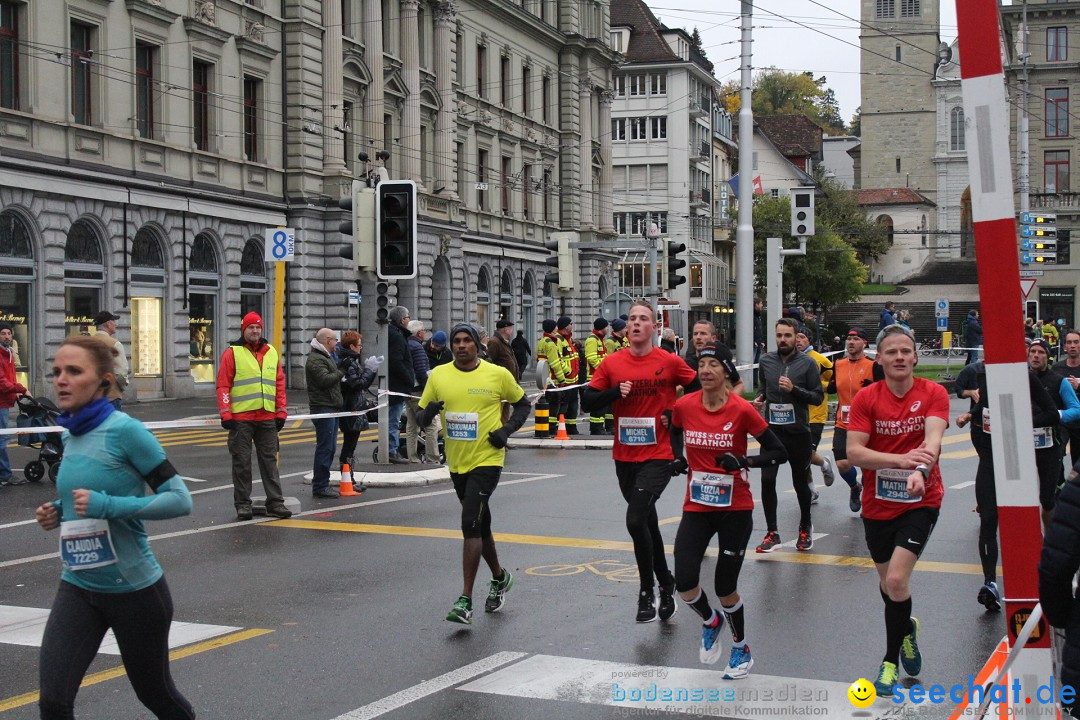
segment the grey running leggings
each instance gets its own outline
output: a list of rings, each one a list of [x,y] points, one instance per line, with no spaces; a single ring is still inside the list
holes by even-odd
[[[173,612],[171,596],[164,577],[150,586],[138,591],[122,593],[105,593],[89,591],[61,581],[45,630],[40,655],[40,717],[44,720],[68,720],[74,718],[74,701],[80,685],[107,631],[113,630],[127,674],[139,700],[160,720],[192,720],[196,717],[192,707],[176,688],[169,673],[168,638]]]

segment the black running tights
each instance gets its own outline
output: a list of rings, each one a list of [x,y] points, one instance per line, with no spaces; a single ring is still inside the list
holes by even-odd
[[[663,585],[674,584],[674,579],[666,561],[664,541],[660,531],[655,506],[658,496],[647,490],[634,487],[634,476],[619,478],[621,492],[628,505],[626,515],[626,526],[632,540],[642,589],[652,589],[654,573],[658,583]]]
[[[781,441],[788,453],[788,464],[791,472],[792,482],[800,508],[800,527],[810,526],[811,521],[811,506],[812,494],[806,480],[810,469],[812,453],[812,437],[810,432],[790,432],[776,426],[770,426]],[[776,488],[776,481],[780,466],[772,465],[761,469],[762,502],[768,531],[778,531],[777,512],[778,498]]]
[[[47,622],[40,654],[40,717],[44,720],[69,720],[74,718],[74,701],[80,685],[107,631],[113,629],[126,672],[139,700],[160,720],[193,720],[195,716],[192,706],[175,687],[169,671],[168,638],[174,607],[167,585],[163,577],[153,585],[138,591],[123,593],[103,593],[84,590],[62,580]]]
[[[999,524],[991,441],[989,436],[973,425],[970,432],[972,443],[979,457],[975,478],[975,495],[980,517],[978,547],[980,559],[984,575],[984,582],[993,582],[996,578],[996,568],[999,550],[997,536]]]

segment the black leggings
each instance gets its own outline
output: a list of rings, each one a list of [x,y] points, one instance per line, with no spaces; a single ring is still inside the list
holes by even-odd
[[[996,567],[998,559],[998,514],[991,439],[980,429],[972,424],[970,434],[972,443],[979,457],[975,480],[975,493],[980,519],[978,548],[985,582],[993,582],[996,578]]]
[[[126,672],[139,700],[160,720],[193,720],[195,714],[191,705],[176,688],[169,672],[168,639],[173,613],[172,598],[163,576],[159,581],[144,589],[125,593],[103,593],[84,590],[66,582],[61,582],[46,625],[40,655],[40,717],[44,720],[66,720],[74,718],[74,701],[80,685],[107,631],[113,629]]]
[[[812,452],[812,437],[809,431],[792,432],[784,429],[780,426],[769,426],[781,441],[787,451],[793,486],[800,506],[800,527],[810,526],[811,520],[811,508],[812,493],[806,481],[810,468]],[[776,480],[780,465],[773,465],[761,469],[762,502],[768,531],[777,531],[777,512],[778,498],[776,488]]]
[[[676,586],[679,592],[689,592],[700,585],[700,571],[706,551],[713,537],[717,536],[719,553],[717,558],[714,579],[714,588],[717,598],[728,597],[736,591],[746,548],[753,530],[752,510],[737,510],[732,511],[692,512],[684,511],[677,533],[674,549]]]
[[[641,589],[652,590],[654,574],[658,584],[667,586],[674,583],[674,578],[669,569],[666,559],[664,542],[659,527],[655,504],[670,478],[668,461],[651,460],[642,462],[616,462],[616,472],[621,492],[628,505],[626,513],[626,526],[633,542],[635,557],[638,566]]]
[[[361,430],[352,431],[342,429],[343,438],[339,458],[340,465],[349,462],[355,464],[355,459],[353,458]],[[397,451],[392,448],[391,451]]]

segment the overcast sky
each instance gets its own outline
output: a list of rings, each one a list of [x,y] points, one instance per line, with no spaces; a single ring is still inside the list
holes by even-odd
[[[835,90],[846,123],[860,104],[859,43],[859,0],[815,0],[777,0],[754,0],[754,67],[761,68],[773,66],[790,71],[812,71],[816,77],[825,76],[829,87]],[[696,26],[700,31],[708,57],[715,64],[715,75],[721,82],[739,77],[740,2],[736,0],[645,0],[654,13],[668,27],[682,27],[689,32]],[[950,43],[956,38],[955,0],[941,0],[941,39]],[[923,0],[925,6],[936,0]]]

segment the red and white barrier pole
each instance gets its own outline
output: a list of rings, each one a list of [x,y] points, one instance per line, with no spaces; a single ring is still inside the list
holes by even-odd
[[[1010,646],[1014,644],[1021,628],[1038,601],[1038,562],[1042,543],[1038,479],[1035,462],[1019,271],[1019,252],[1009,148],[1010,125],[1001,58],[1001,37],[997,0],[956,0],[964,107],[980,296],[988,307],[983,319],[989,402],[994,421],[993,454],[999,515],[1005,615]],[[1012,679],[1020,679],[1021,692],[1014,709],[1036,702],[1035,692],[1039,684],[1046,684],[1053,673],[1048,627],[1037,628],[1009,673]]]

